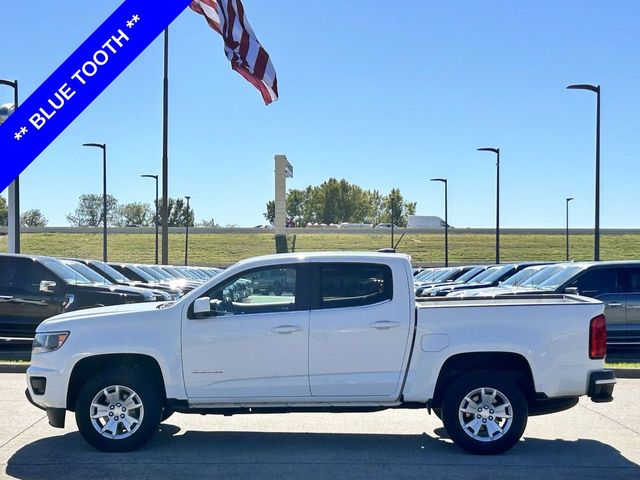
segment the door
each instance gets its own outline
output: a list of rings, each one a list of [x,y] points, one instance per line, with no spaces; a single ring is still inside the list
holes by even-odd
[[[4,336],[27,337],[32,337],[38,325],[47,318],[62,312],[63,296],[58,291],[60,287],[60,280],[53,274],[33,260],[26,257],[1,256],[0,261],[0,311],[0,335]],[[40,283],[43,279],[57,283],[56,287],[52,287],[53,292],[40,292]]]
[[[276,402],[289,397],[309,397],[308,356],[309,312],[305,304],[304,294],[300,294],[305,276],[300,267],[283,265],[250,270],[223,281],[211,289],[206,295],[210,300],[211,312],[206,314],[194,314],[193,302],[188,308],[183,318],[182,341],[183,370],[188,398],[203,402],[224,399],[263,399]],[[275,292],[269,288],[264,288],[264,276],[276,278],[290,278],[292,283]]]
[[[626,272],[626,279],[624,289],[626,293],[626,319],[625,338],[619,340],[623,344],[640,345],[640,267],[628,267],[623,270]]]
[[[605,312],[607,328],[607,343],[614,343],[625,336],[626,326],[626,307],[627,299],[623,287],[623,269],[617,266],[608,266],[604,267],[597,267],[589,269],[576,280],[576,284],[579,294],[597,299],[601,301],[605,304]]]
[[[309,376],[312,396],[389,396],[396,392],[400,381],[404,358],[409,339],[410,324],[413,312],[405,273],[399,269],[395,272],[387,265],[363,263],[323,263],[315,264],[312,270],[312,290],[309,345]],[[394,278],[402,280],[394,284]]]

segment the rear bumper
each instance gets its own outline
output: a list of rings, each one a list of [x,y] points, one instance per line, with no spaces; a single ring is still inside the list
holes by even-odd
[[[616,380],[615,373],[611,370],[603,370],[589,373],[588,387],[587,394],[593,402],[600,403],[610,402],[614,399],[612,395]]]

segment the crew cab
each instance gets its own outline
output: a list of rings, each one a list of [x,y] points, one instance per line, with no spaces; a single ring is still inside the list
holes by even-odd
[[[503,299],[432,299],[415,302],[410,258],[403,254],[330,252],[273,255],[241,261],[174,302],[117,306],[60,315],[41,323],[34,340],[31,365],[27,372],[27,396],[34,405],[46,410],[50,425],[63,428],[67,411],[73,411],[81,435],[93,446],[104,451],[130,451],[147,442],[171,412],[226,415],[260,413],[311,412],[370,412],[393,408],[422,408],[439,416],[453,441],[470,452],[493,455],[511,448],[524,433],[528,416],[559,411],[576,405],[579,396],[588,395],[595,402],[611,401],[616,376],[604,368],[606,334],[602,302],[573,295],[511,297]],[[236,300],[230,293],[238,282],[245,285],[263,277],[265,271],[275,278],[285,276],[293,281],[280,292],[248,288],[248,295]]]

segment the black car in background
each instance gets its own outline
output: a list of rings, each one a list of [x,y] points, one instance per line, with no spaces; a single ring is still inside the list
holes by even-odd
[[[538,294],[542,293],[555,294],[577,294],[597,299],[604,303],[607,328],[607,342],[608,348],[614,347],[635,348],[640,348],[640,261],[603,261],[601,262],[585,262],[565,263],[556,265],[558,271],[553,275],[533,288],[522,288],[512,291],[507,295]]]
[[[0,336],[30,338],[34,335],[36,328],[43,320],[60,313],[102,306],[154,301],[154,295],[149,291],[124,291],[110,285],[98,285],[57,259],[49,257],[9,254],[0,254]]]

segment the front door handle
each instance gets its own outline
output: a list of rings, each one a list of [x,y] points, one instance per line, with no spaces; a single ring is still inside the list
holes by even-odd
[[[622,303],[616,302],[610,302],[612,303],[607,303],[606,306],[614,308],[615,307],[621,307],[622,305]]]
[[[282,325],[275,327],[271,330],[273,333],[282,334],[289,334],[297,332],[302,331],[302,327],[293,325]]]
[[[384,330],[397,327],[400,325],[399,322],[391,321],[378,321],[370,324],[370,328],[372,328],[380,330]]]

